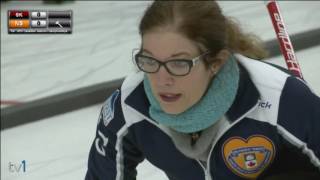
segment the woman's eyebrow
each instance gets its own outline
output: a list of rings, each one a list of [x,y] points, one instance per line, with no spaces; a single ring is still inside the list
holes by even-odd
[[[144,53],[147,53],[151,55],[152,57],[152,53],[148,50],[146,49],[142,49],[143,54]]]
[[[190,53],[183,51],[181,52],[175,53],[173,54],[169,57],[167,58],[171,58],[179,56],[183,56],[183,55],[191,57]],[[146,49],[142,49],[142,52],[146,53],[152,56],[154,55],[150,52],[150,51]]]
[[[171,55],[170,57],[184,56],[183,55],[190,57],[191,55],[187,52],[181,51],[183,52],[176,53]]]

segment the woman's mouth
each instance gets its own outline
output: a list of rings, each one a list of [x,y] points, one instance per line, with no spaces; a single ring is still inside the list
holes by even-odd
[[[162,101],[167,102],[174,102],[179,100],[181,96],[181,94],[164,93],[163,93],[159,93],[159,95]]]

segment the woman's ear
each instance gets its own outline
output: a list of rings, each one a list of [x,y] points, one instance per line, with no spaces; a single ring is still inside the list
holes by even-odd
[[[228,50],[224,49],[222,49],[216,56],[215,58],[216,60],[211,66],[210,68],[214,76],[217,73],[227,60],[229,58],[230,54],[230,52]]]

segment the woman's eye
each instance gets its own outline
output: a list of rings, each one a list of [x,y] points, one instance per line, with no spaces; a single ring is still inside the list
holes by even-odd
[[[149,59],[145,61],[146,64],[151,66],[152,65],[156,65],[156,61],[152,60],[153,59]]]
[[[172,66],[175,67],[180,68],[188,66],[186,65],[188,64],[184,61],[174,61],[173,63],[172,61]]]

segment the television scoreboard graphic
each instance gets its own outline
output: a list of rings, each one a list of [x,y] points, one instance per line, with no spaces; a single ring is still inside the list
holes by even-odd
[[[56,11],[34,10],[8,10],[8,33],[10,34],[43,33],[50,33],[57,34],[55,33],[64,34],[72,34],[72,10],[60,11]]]

